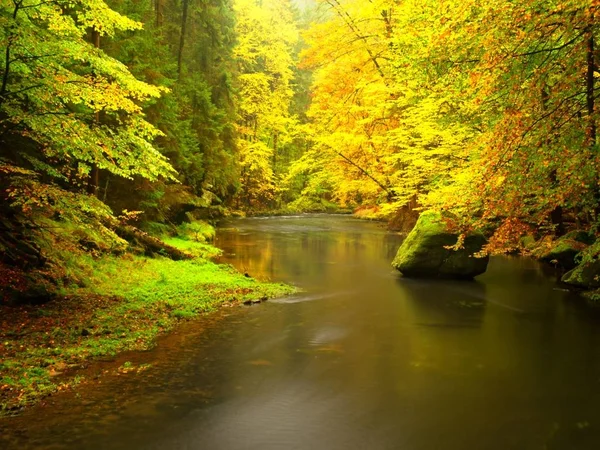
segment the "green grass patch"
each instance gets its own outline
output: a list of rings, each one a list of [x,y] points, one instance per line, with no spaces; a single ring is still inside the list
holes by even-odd
[[[140,350],[150,348],[158,335],[172,329],[179,321],[191,319],[210,311],[225,303],[240,303],[254,299],[279,297],[293,292],[294,288],[281,284],[260,282],[242,275],[230,266],[219,265],[202,258],[185,261],[174,261],[166,258],[126,257],[109,256],[81,261],[90,277],[84,287],[74,285],[63,287],[64,297],[40,308],[32,306],[14,308],[2,307],[0,314],[0,415],[7,414],[77,382],[76,368],[89,359],[111,356],[126,350]],[[216,253],[203,243],[174,238],[169,244],[192,245],[191,250]]]
[[[179,237],[162,237],[161,240],[167,244],[180,250],[199,258],[203,258],[210,259],[221,255],[222,251],[214,246],[202,242],[186,239]]]

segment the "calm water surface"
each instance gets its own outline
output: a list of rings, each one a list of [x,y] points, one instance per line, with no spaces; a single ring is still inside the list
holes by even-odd
[[[58,397],[22,416],[0,421],[0,449],[179,449],[234,450],[308,449],[317,450],[595,449],[600,448],[600,319],[575,297],[561,290],[537,263],[525,259],[493,258],[487,273],[474,282],[406,280],[389,266],[402,239],[385,231],[377,224],[357,221],[348,217],[306,216],[302,217],[234,220],[221,224],[216,244],[225,251],[223,260],[258,278],[294,283],[305,291],[301,294],[251,307],[224,309],[209,319],[185,325],[182,330],[166,338],[152,352],[123,355],[120,360],[152,364],[151,368],[136,375],[117,375],[112,367],[101,382]]]

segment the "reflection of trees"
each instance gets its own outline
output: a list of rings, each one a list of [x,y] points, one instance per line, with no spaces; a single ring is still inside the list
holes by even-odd
[[[379,232],[372,234],[363,232],[355,227],[347,231],[312,229],[303,232],[300,221],[297,232],[283,232],[272,226],[258,226],[232,230],[218,231],[217,244],[225,252],[220,262],[229,263],[257,278],[296,283],[308,280],[312,286],[339,285],[351,266],[356,265],[365,260],[375,259],[382,262],[382,270],[388,271],[387,262],[390,245],[390,239],[381,239],[386,234]],[[374,224],[365,224],[367,231]],[[308,222],[314,219],[303,219]],[[336,270],[330,270],[336,265]],[[337,270],[341,265],[343,270]]]

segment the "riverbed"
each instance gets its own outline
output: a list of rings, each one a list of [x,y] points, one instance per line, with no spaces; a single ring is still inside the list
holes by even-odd
[[[310,215],[295,217],[236,219],[221,223],[215,244],[225,252],[221,260],[258,279],[292,283],[302,290],[297,295],[247,307],[225,308],[208,318],[186,324],[149,352],[121,355],[117,364],[148,369],[138,371],[116,370],[112,361],[102,379],[56,397],[18,417],[0,420],[0,449],[177,449],[244,450],[297,449],[322,450],[592,449],[600,443],[600,315],[558,284],[552,271],[527,258],[492,257],[487,273],[472,282],[405,279],[389,265],[403,237],[387,231],[379,224],[341,216]]]

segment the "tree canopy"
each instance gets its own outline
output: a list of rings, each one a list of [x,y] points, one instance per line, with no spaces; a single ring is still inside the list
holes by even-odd
[[[558,235],[575,226],[596,230],[600,198],[597,139],[598,1],[586,0],[513,2],[508,0],[476,1],[319,0],[297,3],[290,0],[159,0],[141,2],[122,0],[5,0],[0,7],[0,160],[2,175],[2,208],[11,218],[7,229],[19,222],[69,218],[92,227],[98,220],[110,231],[118,215],[136,210],[137,224],[149,231],[200,216],[214,217],[233,211],[312,211],[371,208],[375,217],[390,218],[405,208],[448,210],[456,215],[460,227],[488,229],[493,235],[488,251],[511,249],[520,236],[537,229]]]

